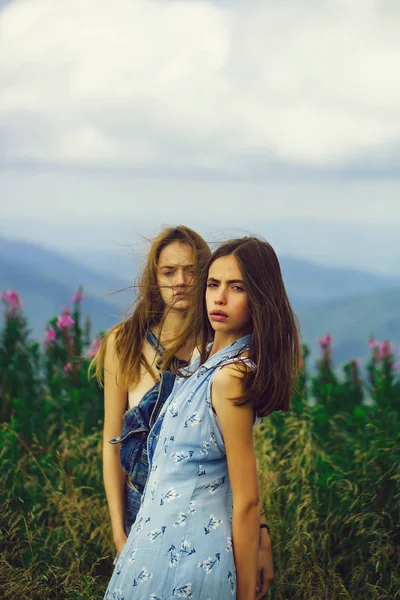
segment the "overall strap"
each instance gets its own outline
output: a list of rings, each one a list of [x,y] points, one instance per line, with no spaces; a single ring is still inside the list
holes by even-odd
[[[157,361],[155,367],[156,365],[157,371],[161,369],[162,360],[161,360],[166,353],[166,350],[159,340],[149,327],[146,331],[146,339],[160,357],[160,360]],[[184,360],[178,359],[177,357],[173,357],[170,365],[169,370],[176,369],[181,369],[188,366],[189,362]]]
[[[163,347],[161,343],[150,328],[149,327],[146,331],[146,339],[148,342],[158,354],[162,357],[166,352],[165,348]]]

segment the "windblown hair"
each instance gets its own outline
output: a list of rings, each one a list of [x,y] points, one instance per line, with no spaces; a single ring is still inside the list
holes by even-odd
[[[200,352],[200,365],[207,359],[207,342],[214,336],[208,317],[205,296],[209,268],[219,258],[231,255],[235,256],[239,264],[249,300],[249,311],[251,316],[253,341],[252,348],[248,356],[257,366],[255,373],[248,368],[244,371],[245,393],[241,398],[234,399],[237,404],[252,403],[258,416],[263,417],[277,410],[288,411],[301,360],[301,348],[298,323],[290,304],[285,288],[277,255],[272,247],[267,241],[253,237],[244,237],[224,242],[212,255],[208,263],[206,270],[198,280],[192,304],[188,312],[183,329],[174,346],[170,348],[165,360],[168,361],[181,345],[189,339],[195,339]]]
[[[137,291],[137,296],[132,314],[110,330],[105,336],[97,353],[90,365],[89,371],[95,375],[100,385],[103,385],[104,365],[107,343],[111,335],[115,336],[115,346],[118,359],[118,365],[117,380],[119,385],[128,390],[137,383],[140,377],[141,366],[143,365],[152,373],[151,369],[142,352],[143,342],[147,329],[155,325],[161,325],[165,316],[165,305],[161,295],[157,279],[157,266],[161,251],[171,243],[178,242],[189,245],[193,251],[195,280],[204,271],[211,254],[209,247],[202,237],[190,228],[183,226],[178,226],[164,229],[153,241],[144,266],[138,278]],[[167,369],[174,356],[170,355],[169,359],[163,362],[162,368]]]

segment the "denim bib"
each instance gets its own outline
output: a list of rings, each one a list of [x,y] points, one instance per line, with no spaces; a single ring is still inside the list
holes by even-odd
[[[147,440],[150,429],[156,421],[163,405],[170,394],[174,385],[176,375],[170,371],[161,373],[160,379],[143,397],[138,405],[126,411],[123,417],[123,429],[121,435],[110,440],[110,444],[121,444],[120,457],[121,466],[130,478],[132,483],[139,492],[143,492],[148,475],[149,467],[147,448]],[[166,353],[165,349],[160,343],[150,328],[146,333],[146,339],[161,357]],[[174,358],[169,369],[182,368],[187,366],[188,362]]]

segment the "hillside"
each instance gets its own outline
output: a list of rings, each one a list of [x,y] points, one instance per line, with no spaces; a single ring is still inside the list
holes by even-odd
[[[60,284],[74,290],[80,285],[84,285],[86,293],[102,299],[106,300],[109,294],[127,285],[127,281],[122,281],[120,277],[110,270],[111,275],[106,275],[86,267],[83,261],[71,258],[61,252],[28,242],[23,242],[6,238],[0,236],[0,258],[4,264],[18,265],[32,272],[32,280],[36,275]],[[117,296],[113,296],[111,303],[120,306],[124,306],[126,301]]]
[[[335,363],[340,363],[351,358],[358,358],[365,359],[369,354],[368,341],[372,333],[377,340],[391,340],[395,346],[400,345],[400,285],[398,288],[371,295],[342,300],[298,311],[303,338],[311,345],[312,349],[316,349],[316,340],[327,332],[331,333],[333,337],[333,347]]]
[[[316,305],[336,300],[373,294],[399,287],[400,289],[400,278],[379,275],[360,270],[347,268],[323,266],[306,260],[283,256],[280,260],[282,272],[289,296],[293,301],[300,300],[304,304]]]
[[[24,311],[28,319],[32,332],[33,338],[43,339],[45,325],[49,318],[58,314],[70,301],[71,296],[78,286],[68,282],[63,284],[47,276],[30,266],[24,266],[10,260],[6,261],[0,256],[0,290],[13,288],[17,289],[21,295],[24,307]],[[84,313],[91,317],[94,332],[107,329],[118,320],[122,310],[115,304],[92,294],[85,292],[85,298],[83,306]]]
[[[341,362],[354,356],[362,358],[368,354],[367,342],[371,332],[379,339],[389,338],[397,344],[400,340],[400,320],[397,315],[400,304],[400,281],[394,277],[382,276],[354,269],[326,267],[304,260],[284,256],[280,258],[285,283],[293,306],[300,320],[303,339],[315,350],[317,338],[329,331],[334,337],[335,361]],[[41,340],[45,324],[51,316],[57,314],[69,301],[72,294],[80,285],[84,285],[85,301],[82,309],[92,317],[94,331],[105,329],[117,321],[132,300],[134,294],[132,289],[110,296],[113,291],[123,288],[133,281],[139,267],[139,260],[125,248],[112,254],[89,252],[79,261],[61,253],[27,242],[21,242],[0,237],[0,290],[14,288],[20,292],[34,336]]]

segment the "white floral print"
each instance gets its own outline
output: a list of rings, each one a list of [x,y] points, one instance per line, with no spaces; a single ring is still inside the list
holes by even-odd
[[[158,529],[155,529],[147,533],[147,537],[150,541],[150,543],[154,543],[155,542],[157,538],[164,535],[166,528],[166,526],[164,526]]]
[[[213,557],[210,556],[206,559],[201,562],[198,563],[198,568],[203,568],[207,574],[211,573],[212,570],[216,564],[219,564],[220,560],[220,553],[216,553]]]
[[[184,585],[179,587],[174,588],[172,593],[172,597],[175,597],[187,599],[192,599],[193,597],[191,592],[192,588],[192,583],[188,583]]]
[[[175,490],[171,488],[171,489],[167,491],[164,495],[161,496],[160,505],[161,506],[176,499],[180,497],[180,494],[175,491]]]
[[[220,478],[212,483],[207,485],[206,488],[209,492],[210,494],[214,494],[224,483],[226,478],[224,476]]]
[[[143,567],[137,576],[134,577],[132,586],[135,587],[147,581],[153,577],[153,574],[150,574],[145,567]]]
[[[194,452],[195,451],[191,450],[186,452],[182,451],[172,453],[171,456],[172,460],[177,464],[183,461],[192,457]]]
[[[179,526],[183,527],[187,518],[187,514],[186,516],[185,513],[181,512],[179,512],[176,520],[174,523],[174,527],[179,527]]]
[[[185,421],[185,428],[192,427],[196,427],[200,425],[202,421],[198,413],[193,413],[193,414],[186,418]]]
[[[204,528],[204,533],[207,535],[211,533],[211,531],[216,529],[223,523],[222,519],[217,519],[214,515],[210,515],[208,522],[203,524]]]

